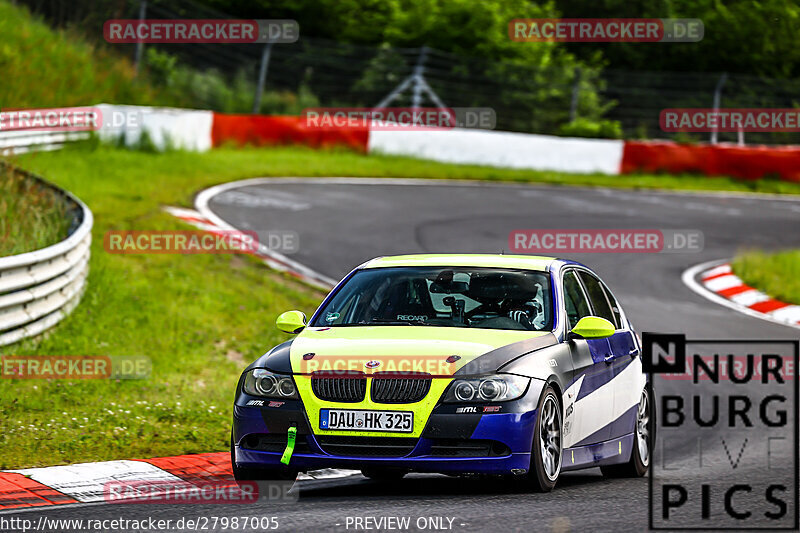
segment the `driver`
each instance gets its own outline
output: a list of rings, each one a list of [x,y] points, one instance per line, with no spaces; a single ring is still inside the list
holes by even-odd
[[[527,301],[511,300],[507,307],[507,316],[521,324],[521,325],[527,329],[537,329],[536,326],[535,321],[541,310],[541,304],[535,301]]]

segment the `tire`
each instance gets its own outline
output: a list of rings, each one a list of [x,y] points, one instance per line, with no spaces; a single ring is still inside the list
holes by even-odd
[[[548,385],[543,392],[537,407],[537,415],[531,452],[531,459],[530,470],[527,475],[528,485],[537,492],[548,492],[555,488],[561,469],[563,450],[563,417],[560,402],[553,388]]]
[[[655,413],[654,408],[654,399],[649,387],[645,387],[640,398],[634,430],[634,443],[630,459],[627,463],[614,465],[601,466],[601,470],[604,476],[617,478],[626,477],[642,477],[647,473],[652,456],[652,444],[654,440],[650,432],[652,419]]]
[[[394,481],[402,479],[407,473],[407,471],[402,469],[380,468],[363,468],[361,471],[362,475],[370,479],[378,481]]]
[[[238,466],[235,460],[235,446],[233,440],[233,435],[231,435],[231,449],[230,447],[232,472],[236,481],[284,480],[295,480],[299,472],[282,465],[278,467],[244,467]]]

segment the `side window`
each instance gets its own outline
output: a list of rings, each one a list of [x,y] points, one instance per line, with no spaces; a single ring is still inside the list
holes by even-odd
[[[614,315],[617,329],[621,329],[623,327],[622,322],[621,313],[619,305],[610,291],[601,281],[601,285],[606,295],[611,306],[612,312]]]
[[[570,331],[574,327],[580,319],[591,314],[589,306],[577,277],[573,271],[569,271],[564,275],[563,284],[564,288],[565,304]]]
[[[609,321],[618,328],[618,323],[613,313],[604,291],[601,286],[599,281],[593,276],[585,272],[581,271],[579,275],[584,284],[593,308],[594,314]]]

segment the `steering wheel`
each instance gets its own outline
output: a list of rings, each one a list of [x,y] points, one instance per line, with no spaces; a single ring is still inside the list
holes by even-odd
[[[491,302],[487,303],[483,303],[477,307],[465,313],[464,318],[469,320],[477,314],[492,312],[498,313],[498,315],[502,314],[500,306],[497,302]]]

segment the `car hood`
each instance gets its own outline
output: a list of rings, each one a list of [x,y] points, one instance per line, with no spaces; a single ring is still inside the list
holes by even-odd
[[[542,332],[418,326],[356,326],[352,327],[307,328],[296,337],[288,350],[292,373],[306,374],[316,371],[352,371],[369,373],[386,371],[405,372],[425,372],[435,375],[452,375],[484,355],[493,355],[486,360],[493,368],[485,368],[484,371],[491,371],[517,356],[553,343],[556,339],[548,332]],[[459,356],[449,360],[449,356]]]

